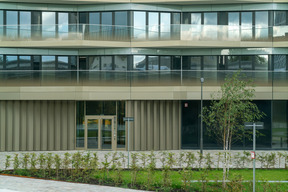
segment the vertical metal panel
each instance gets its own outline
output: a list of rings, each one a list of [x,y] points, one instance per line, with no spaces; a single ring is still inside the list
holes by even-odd
[[[39,151],[41,148],[41,123],[40,125],[41,120],[40,101],[35,101],[34,104],[34,150]]]
[[[178,145],[179,141],[179,129],[180,129],[178,125],[179,125],[179,109],[178,111],[179,107],[178,106],[179,102],[177,101],[173,101],[173,108],[172,112],[173,111],[172,115],[173,119],[173,124],[172,129],[173,137],[172,141],[173,139],[173,150],[177,150],[179,149]]]
[[[135,130],[134,132],[135,128],[135,120],[134,122],[130,122],[129,139],[129,150],[136,150],[134,149],[135,143]],[[127,104],[127,117],[134,117],[135,119],[134,108],[134,101],[128,101]],[[128,133],[128,125],[127,123],[129,122],[126,122],[127,132]],[[126,140],[127,145],[128,145],[128,141]],[[128,139],[128,134],[127,135],[126,139],[127,137]]]
[[[141,108],[140,101],[134,101],[134,113],[135,117],[134,120],[135,120],[134,122],[135,126],[134,130],[135,136],[135,150],[138,151],[142,148],[140,148],[141,146],[141,129],[140,131],[141,125],[141,118],[140,120],[141,116]]]
[[[172,150],[173,139],[172,138],[172,118],[173,120],[172,111],[172,102],[170,101],[166,101],[166,123],[165,121],[166,125],[166,149],[168,150]]]
[[[34,115],[33,117],[34,111],[34,105],[33,101],[28,101],[27,104],[27,118],[28,116],[27,121],[27,137],[26,139],[28,140],[27,145],[27,149],[28,151],[32,151],[33,150],[34,138],[34,123],[33,119]]]
[[[75,114],[76,106],[75,101],[68,101],[68,130],[67,136],[68,134],[68,150],[74,150],[75,148],[75,133],[76,127]]]
[[[154,135],[154,143],[153,141],[154,145],[154,150],[159,150],[160,148],[160,114],[159,116],[160,110],[160,102],[158,101],[154,101],[153,114],[154,112],[154,121],[153,125]]]
[[[153,136],[153,108],[152,109],[153,105],[153,101],[148,101],[147,104],[147,150],[149,150],[149,151],[153,149],[153,145],[154,141]]]
[[[160,101],[160,150],[165,150],[166,148],[166,142],[165,144],[166,136],[166,129],[165,118],[166,120],[165,116],[166,112],[165,114],[165,101]]]
[[[0,101],[0,151],[6,151],[6,101]]]
[[[54,150],[54,140],[55,142],[54,135],[54,101],[48,101],[48,125],[47,123],[48,127],[48,150]]]
[[[55,133],[54,138],[55,136],[55,146],[54,150],[58,150],[57,151],[61,149],[61,102],[59,101],[55,101],[54,112],[54,119]]]
[[[13,101],[7,101],[7,106],[6,110],[7,108],[6,115],[6,126],[7,130],[5,131],[7,131],[6,138],[6,150],[8,151],[12,151],[13,141]]]
[[[13,151],[19,151],[20,149],[20,102],[18,101],[14,101],[13,112]]]
[[[148,148],[146,147],[147,141],[146,143],[147,139],[147,133],[146,135],[147,129],[147,124],[146,107],[147,101],[142,101],[140,102],[141,106],[140,114],[141,120],[140,118],[141,126],[141,131],[140,129],[141,135],[141,147],[140,147],[142,151],[146,150]]]
[[[20,104],[20,150],[22,151],[26,151],[27,149],[27,101],[21,101]]]
[[[41,104],[41,126],[40,124],[41,128],[41,150],[48,150],[48,128],[47,130],[48,122],[48,108],[47,101],[42,101]]]
[[[68,149],[67,144],[68,137],[67,139],[68,128],[67,126],[68,120],[68,114],[69,112],[67,108],[67,101],[62,101],[61,110],[61,128],[60,126],[61,132],[61,150],[66,150]]]
[[[178,115],[179,113],[178,117],[179,115],[178,122],[178,128],[179,126],[178,133],[179,137],[178,138],[179,142],[178,143],[178,148],[181,149],[181,129],[182,125],[181,122],[182,116],[181,103],[182,102],[178,101]]]

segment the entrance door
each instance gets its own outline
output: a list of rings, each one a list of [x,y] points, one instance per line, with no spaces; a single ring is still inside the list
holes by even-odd
[[[85,140],[85,148],[88,149],[97,149],[102,150],[100,149],[107,150],[116,150],[116,133],[117,133],[114,126],[114,117],[112,116],[86,116]]]

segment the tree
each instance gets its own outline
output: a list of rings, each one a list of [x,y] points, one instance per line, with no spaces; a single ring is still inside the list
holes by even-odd
[[[252,99],[254,96],[255,89],[253,88],[251,80],[240,80],[246,78],[240,75],[240,71],[233,74],[232,77],[225,78],[225,83],[221,87],[219,91],[212,94],[211,96],[212,100],[210,106],[204,107],[203,112],[203,120],[206,125],[207,130],[209,135],[216,139],[219,144],[223,146],[224,154],[223,177],[223,186],[225,189],[226,185],[225,179],[227,179],[229,171],[228,158],[228,153],[231,149],[232,143],[241,140],[247,133],[244,128],[244,122],[254,122],[260,120],[265,114],[259,110],[256,104],[252,103]]]

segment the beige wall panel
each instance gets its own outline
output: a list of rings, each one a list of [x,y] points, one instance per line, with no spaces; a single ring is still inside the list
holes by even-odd
[[[140,120],[141,116],[141,111],[140,106],[141,108],[141,102],[139,101],[134,101],[134,126],[135,124],[134,128],[135,140],[134,144],[135,148],[134,150],[139,151],[141,148],[141,119]]]
[[[40,101],[35,101],[34,104],[34,150],[39,151],[41,148],[41,116]]]
[[[55,133],[54,128],[54,101],[48,101],[48,125],[47,123],[48,127],[48,150],[54,150],[54,143],[55,139],[54,134],[55,136],[54,131]]]
[[[41,128],[41,150],[45,151],[48,150],[48,127],[47,129],[48,121],[48,106],[47,101],[41,101],[41,126],[40,124]]]
[[[160,117],[159,113],[160,109],[160,101],[154,101],[153,113],[155,114],[153,116],[154,120],[153,124],[154,136],[154,150],[160,150]]]
[[[67,101],[62,101],[61,110],[61,128],[60,126],[61,134],[61,150],[66,150],[68,149],[67,145],[68,139],[68,134],[67,136],[68,130],[68,126],[67,128],[68,120],[68,115],[69,111],[68,113]]]
[[[0,151],[6,151],[6,101],[0,101]]]
[[[13,101],[7,101],[6,116],[6,127],[7,131],[6,136],[6,150],[8,151],[12,151],[13,143],[13,117],[12,119],[13,115]]]
[[[53,149],[57,150],[60,150],[61,148],[61,102],[59,101],[55,101],[54,112],[54,119],[55,133],[54,132],[55,139],[55,148]]]
[[[68,101],[68,134],[67,132],[68,138],[68,150],[74,150],[75,148],[75,138],[76,122],[76,118],[75,120],[76,114],[75,115],[76,106],[76,102],[74,101]]]
[[[129,150],[134,150],[135,140],[135,121],[134,122],[130,122],[129,139]],[[128,109],[127,113],[127,117],[134,117],[134,121],[135,119],[134,110],[134,101],[128,101],[127,103]],[[127,134],[128,132],[128,125],[127,123],[129,122],[126,122],[127,128]],[[128,133],[127,136],[126,138],[128,138]],[[126,142],[128,142],[127,140]],[[128,143],[127,144],[128,146]]]
[[[173,144],[172,149],[174,150],[178,150],[179,148],[179,130],[181,127],[179,125],[179,101],[173,101],[173,108],[172,112],[173,122],[172,130],[173,140]]]
[[[141,124],[141,150],[143,151],[147,149],[146,144],[147,146],[147,133],[146,135],[147,131],[147,123],[146,106],[147,102],[146,101],[142,101],[140,102],[141,104],[141,112],[140,110],[141,116],[140,114],[141,118],[140,120]]]
[[[13,112],[13,151],[19,151],[20,149],[20,102],[18,101],[14,101]]]
[[[34,139],[34,124],[33,117],[35,117],[31,114],[34,114],[34,105],[33,101],[28,101],[27,104],[27,138],[26,136],[27,142],[27,149],[25,150],[30,151],[34,150],[33,149]]]
[[[153,150],[153,141],[154,143],[153,136],[153,101],[149,101],[148,103],[147,101],[147,150]]]
[[[160,150],[165,150],[166,148],[166,124],[165,120],[166,118],[166,113],[165,108],[166,102],[164,101],[160,101]]]
[[[20,150],[23,151],[27,150],[27,101],[21,101],[20,104]]]
[[[173,143],[172,132],[172,120],[174,119],[172,115],[173,115],[172,108],[173,110],[172,106],[172,102],[171,101],[167,101],[166,106],[166,131],[167,129],[166,134],[166,149],[171,150],[172,150]]]

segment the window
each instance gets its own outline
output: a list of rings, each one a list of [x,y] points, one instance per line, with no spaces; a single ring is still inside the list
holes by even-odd
[[[25,12],[21,11],[20,14],[20,37],[23,39],[27,39],[31,37],[31,12]]]
[[[56,20],[56,16],[55,12],[42,12],[42,37],[47,38],[54,38],[55,36],[56,26],[55,24]]]

